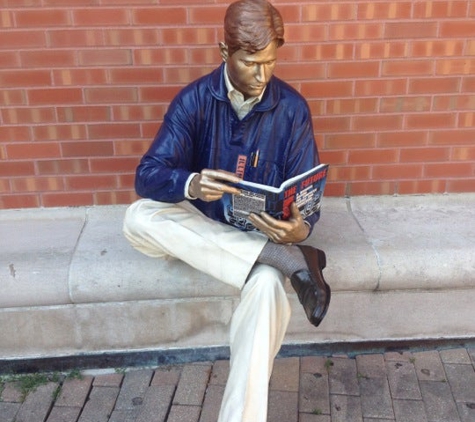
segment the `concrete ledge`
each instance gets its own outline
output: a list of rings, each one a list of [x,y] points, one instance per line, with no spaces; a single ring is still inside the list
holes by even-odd
[[[380,197],[376,198],[360,197],[353,198],[348,203],[355,218],[373,249],[378,262],[380,276],[377,287],[380,290],[409,289],[436,289],[473,288],[475,280],[475,224],[474,195],[417,196],[398,197]]]
[[[0,212],[0,326],[0,359],[61,356],[95,352],[217,346],[226,345],[229,319],[239,300],[239,291],[200,273],[179,261],[150,259],[133,250],[122,236],[121,229],[125,206],[22,210],[5,210]],[[332,305],[325,321],[317,330],[308,323],[291,287],[287,285],[294,312],[286,339],[286,344],[301,343],[475,337],[475,223],[475,194],[387,197],[325,198],[322,217],[308,243],[326,250],[328,260],[325,275],[333,290]]]

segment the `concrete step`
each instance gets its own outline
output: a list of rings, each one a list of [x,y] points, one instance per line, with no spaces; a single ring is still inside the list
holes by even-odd
[[[0,327],[0,359],[58,356],[114,351],[216,346],[226,345],[229,320],[239,300],[239,291],[199,272],[177,260],[158,260],[146,257],[132,249],[122,235],[121,229],[125,206],[19,210],[0,211]],[[293,314],[286,339],[287,344],[303,343],[475,337],[475,306],[475,194],[384,197],[325,198],[321,219],[307,243],[324,249],[327,254],[327,268],[323,272],[333,291],[331,308],[318,330],[309,324],[289,283],[286,287],[292,304]]]

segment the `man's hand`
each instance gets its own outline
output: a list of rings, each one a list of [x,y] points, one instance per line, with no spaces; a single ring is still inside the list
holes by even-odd
[[[249,220],[262,232],[268,236],[270,240],[276,243],[286,244],[287,243],[298,243],[304,240],[308,237],[310,229],[301,215],[296,204],[292,203],[290,207],[291,213],[291,217],[286,221],[276,219],[264,212],[258,214],[251,214]]]
[[[192,180],[189,186],[188,192],[191,197],[198,198],[207,202],[218,200],[222,197],[224,193],[236,194],[240,194],[240,189],[228,185],[227,183],[238,183],[242,180],[233,173],[222,170],[217,170],[203,169],[200,174],[197,174]]]

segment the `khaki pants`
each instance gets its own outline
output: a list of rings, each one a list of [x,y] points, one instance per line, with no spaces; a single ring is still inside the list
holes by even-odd
[[[267,241],[266,237],[256,232],[243,232],[228,225],[209,219],[187,201],[173,204],[143,199],[131,205],[127,210],[124,223],[124,233],[134,248],[149,256],[156,258],[172,256],[221,281],[241,289],[241,300],[232,318],[230,332],[230,347],[231,351],[230,372],[220,412],[219,422],[265,422],[267,417],[268,385],[272,370],[274,359],[280,348],[290,319],[290,306],[283,286],[285,278],[278,270],[266,265],[256,264],[256,260]]]

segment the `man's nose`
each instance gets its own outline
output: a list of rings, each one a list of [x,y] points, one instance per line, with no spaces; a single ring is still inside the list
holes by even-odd
[[[266,82],[266,77],[265,66],[260,64],[256,65],[256,79],[260,82]]]

